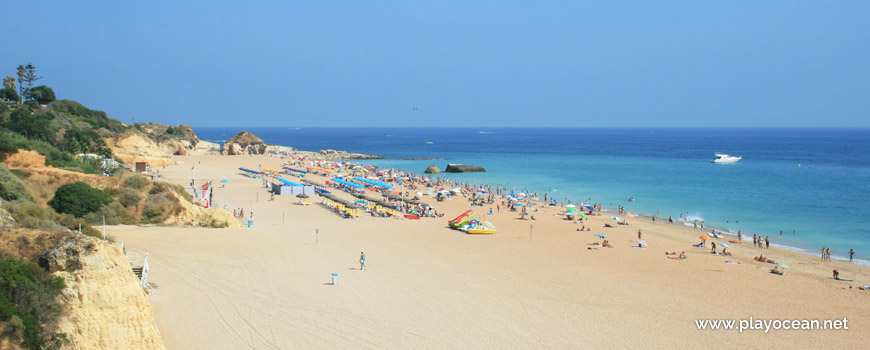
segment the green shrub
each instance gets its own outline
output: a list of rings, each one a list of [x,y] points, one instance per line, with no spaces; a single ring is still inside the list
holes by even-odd
[[[94,188],[82,182],[78,182],[60,186],[56,191],[53,199],[47,203],[58,212],[71,214],[77,217],[81,217],[89,213],[97,211],[102,205],[110,203],[111,199],[102,191]]]
[[[154,182],[151,187],[149,191],[149,194],[160,194],[166,192],[167,188],[166,184],[159,182]]]
[[[44,207],[35,203],[27,201],[18,200],[16,201],[4,202],[4,206],[10,213],[20,227],[44,230],[48,231],[62,229],[52,218],[53,213],[49,211]]]
[[[11,201],[20,199],[23,200],[32,200],[32,195],[28,186],[17,176],[9,169],[2,165],[0,165],[0,198]]]
[[[120,190],[113,188],[108,188],[103,190],[106,195],[110,197],[114,197],[118,196],[121,192]]]
[[[132,224],[136,224],[136,219],[134,215],[119,203],[114,202],[100,208],[99,210],[86,216],[85,217],[85,221],[92,225],[102,225],[104,216],[106,225],[116,225],[123,224],[127,225]]]
[[[161,222],[166,209],[163,205],[159,204],[148,205],[143,211],[141,221],[145,223],[153,224]]]
[[[140,189],[146,185],[148,181],[145,177],[137,174],[132,174],[125,179],[125,186],[136,189]]]
[[[9,169],[10,172],[18,177],[22,179],[25,179],[30,176],[30,173],[17,169]]]
[[[121,192],[118,198],[118,200],[123,206],[128,207],[134,206],[138,204],[142,200],[143,196],[138,192],[132,189],[126,189]]]
[[[57,349],[65,342],[66,336],[61,333],[54,333],[48,325],[52,325],[60,314],[62,307],[57,297],[65,287],[64,280],[59,277],[54,277],[43,270],[35,263],[15,257],[0,258],[0,320],[6,324],[4,337],[9,336],[9,340],[30,349]]]

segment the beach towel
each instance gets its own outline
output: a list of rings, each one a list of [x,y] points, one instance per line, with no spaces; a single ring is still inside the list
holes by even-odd
[[[633,246],[629,248],[635,249],[644,250],[645,248]]]
[[[743,264],[740,262],[728,261],[724,261],[727,263],[732,264]]]
[[[703,245],[702,243],[700,243],[692,246],[696,247],[702,247]]]

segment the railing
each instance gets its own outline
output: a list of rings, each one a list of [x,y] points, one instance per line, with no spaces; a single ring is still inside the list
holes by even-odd
[[[145,252],[126,252],[125,255],[129,263],[130,262],[133,273],[139,278],[141,284],[148,294],[157,293],[153,286],[147,280],[147,276],[149,269],[149,253]]]

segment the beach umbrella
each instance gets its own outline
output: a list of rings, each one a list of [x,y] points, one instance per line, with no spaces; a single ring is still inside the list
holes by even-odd
[[[709,236],[705,234],[705,235],[700,236],[699,238],[702,240],[707,240],[711,238]]]
[[[727,243],[723,242],[720,242],[720,244],[721,246],[726,248],[730,248],[730,247]]]
[[[778,264],[777,267],[785,269],[789,269],[790,267],[788,265],[782,264]]]
[[[576,212],[576,209],[573,207],[568,207],[566,208],[568,212]]]
[[[575,215],[581,216],[582,217],[587,218],[587,215],[579,212],[575,212]]]
[[[618,217],[614,216],[610,218],[611,220],[618,221],[619,219]]]
[[[577,206],[573,204],[569,204],[565,206],[567,207],[565,208],[574,208]],[[557,200],[554,200],[556,199],[552,200],[554,202]]]
[[[300,198],[308,198],[310,197],[306,194],[302,193],[303,194],[299,194],[295,197]]]
[[[646,242],[642,239],[638,239],[637,242],[643,245],[648,245],[647,242]]]
[[[520,207],[525,206],[521,203],[515,203],[514,206],[516,206]]]
[[[634,218],[635,216],[634,214],[630,213],[629,212],[626,216],[629,218]]]
[[[599,233],[594,236],[596,236],[602,238],[607,238],[607,235],[606,235],[602,233]]]
[[[231,182],[229,180],[223,179],[225,180],[221,180],[221,182],[226,183]]]

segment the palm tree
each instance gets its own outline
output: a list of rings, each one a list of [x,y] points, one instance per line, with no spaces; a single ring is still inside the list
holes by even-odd
[[[11,76],[6,76],[3,81],[3,84],[5,88],[8,88],[15,89],[15,78]]]
[[[17,68],[18,81],[19,87],[19,94],[23,99],[24,93],[24,84],[26,72],[26,68],[22,65],[19,65]]]

